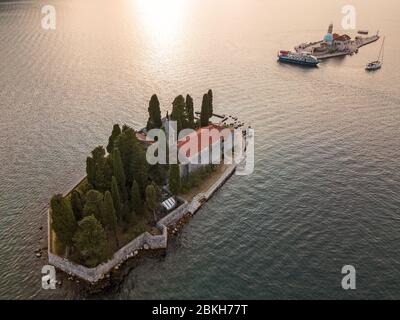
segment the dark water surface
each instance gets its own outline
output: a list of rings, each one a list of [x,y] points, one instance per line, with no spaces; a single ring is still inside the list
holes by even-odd
[[[115,121],[137,126],[146,122],[148,98],[154,93],[159,94],[164,113],[176,95],[192,93],[199,109],[203,92],[213,87],[216,112],[236,115],[256,129],[256,169],[250,177],[234,176],[199,212],[172,243],[164,260],[151,259],[131,272],[116,294],[104,294],[107,298],[400,298],[400,40],[397,34],[400,26],[398,1],[354,1],[359,29],[379,30],[387,36],[385,63],[380,72],[366,73],[363,66],[377,56],[380,42],[365,47],[355,56],[323,62],[318,69],[305,69],[276,63],[277,50],[322,38],[330,21],[340,30],[342,0],[316,1],[197,0],[45,1],[57,8],[57,30],[49,32],[41,29],[41,3],[30,1],[0,3],[0,298],[80,298],[80,294],[63,288],[48,292],[41,289],[41,268],[45,261],[36,258],[33,252],[47,236],[39,227],[46,227],[46,210],[51,194],[67,190],[84,174],[86,157],[95,145],[105,144]],[[341,267],[350,263],[357,268],[357,290],[349,293],[341,289]]]

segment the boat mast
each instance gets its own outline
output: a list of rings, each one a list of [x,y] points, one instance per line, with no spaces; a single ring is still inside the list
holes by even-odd
[[[384,46],[385,38],[384,36],[383,40],[379,54],[377,62],[378,61],[380,61],[381,54],[382,56],[382,60],[383,62],[384,50]]]

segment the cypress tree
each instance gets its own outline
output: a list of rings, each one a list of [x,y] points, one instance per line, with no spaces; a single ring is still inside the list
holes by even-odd
[[[131,206],[135,214],[140,214],[143,208],[142,198],[141,198],[138,184],[137,184],[136,180],[135,180],[132,185],[131,194]]]
[[[203,127],[208,126],[209,122],[210,114],[209,105],[209,99],[208,94],[204,94],[203,97],[201,109],[201,113],[200,122],[201,127]]]
[[[107,190],[104,196],[104,203],[103,207],[104,211],[103,216],[104,216],[105,228],[109,231],[113,233],[115,237],[117,247],[119,247],[118,239],[116,229],[117,231],[117,220],[116,211],[114,207],[113,200],[111,193]]]
[[[53,196],[50,202],[51,206],[51,218],[52,222],[51,227],[55,232],[60,243],[68,247],[72,245],[73,243],[72,239],[75,233],[77,226],[76,220],[70,204],[61,194]]]
[[[148,181],[148,164],[145,151],[141,144],[136,144],[134,147],[134,152],[131,161],[131,167],[132,177],[130,183],[133,183],[133,179],[139,184],[140,193],[144,195],[145,189],[147,185]]]
[[[133,129],[126,126],[119,138],[117,144],[120,154],[125,175],[126,184],[131,185],[133,181],[133,177],[134,173],[132,170],[132,163],[138,145],[143,148],[143,147],[139,142]],[[118,176],[116,176],[116,177],[118,181]]]
[[[83,215],[83,202],[81,198],[80,192],[76,190],[73,190],[71,194],[71,204],[72,208],[76,221],[78,221],[82,219]]]
[[[153,213],[153,217],[155,222],[157,221],[156,216],[156,211],[159,207],[160,204],[159,193],[157,190],[157,186],[152,183],[146,187],[146,203],[148,207]]]
[[[149,117],[146,128],[149,130],[156,128],[161,128],[162,125],[161,116],[160,104],[157,95],[154,94],[151,98],[149,102],[148,113],[149,113]]]
[[[118,184],[116,179],[114,175],[112,178],[111,191],[111,193],[113,201],[113,204],[116,211],[116,215],[121,222],[122,218],[122,210],[121,212],[122,206],[121,199]]]
[[[75,245],[78,249],[83,257],[85,262],[85,265],[89,267],[94,267],[105,261],[109,255],[110,251],[106,235],[104,229],[98,220],[92,215],[87,217],[86,217],[79,222],[79,226],[77,231],[73,239]]]
[[[169,188],[170,192],[174,195],[176,195],[180,192],[181,186],[181,180],[180,173],[180,169],[178,164],[173,164],[170,166],[169,179]]]
[[[213,93],[211,89],[210,89],[207,94],[208,96],[208,105],[209,113],[209,117],[210,119],[213,115]]]
[[[150,180],[155,182],[158,186],[160,186],[164,185],[168,175],[168,166],[164,164],[161,164],[157,163],[153,165],[148,165],[148,175]]]
[[[115,148],[113,154],[113,174],[117,181],[119,188],[119,189],[123,193],[126,187],[126,179],[120,152],[118,148]]]
[[[111,176],[109,176],[110,172],[109,163],[105,155],[105,149],[101,146],[97,146],[92,152],[92,157],[87,157],[87,166],[86,170],[89,184],[93,185],[93,188],[102,192],[110,188],[110,182]]]
[[[173,107],[171,115],[171,120],[176,121],[177,123],[177,130],[178,134],[182,129],[186,128],[185,104],[185,101],[184,96],[180,95],[174,99],[173,103]]]
[[[188,94],[186,97],[185,105],[186,109],[187,123],[188,128],[194,128],[194,105],[192,97]]]
[[[92,215],[96,217],[97,220],[101,222],[103,226],[106,226],[106,222],[103,215],[103,196],[99,191],[95,190],[89,190],[86,195],[86,203],[83,210],[83,213],[85,217]]]
[[[121,129],[119,125],[118,124],[114,124],[111,136],[109,137],[108,144],[106,148],[107,152],[111,155],[116,144],[117,139],[121,133]]]
[[[86,170],[88,183],[94,187],[96,185],[95,176],[96,171],[95,166],[95,162],[93,158],[89,157],[87,157],[86,164]]]

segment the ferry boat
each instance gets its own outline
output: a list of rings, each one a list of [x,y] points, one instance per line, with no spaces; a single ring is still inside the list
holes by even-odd
[[[305,52],[294,52],[282,50],[278,52],[278,61],[282,62],[289,63],[297,64],[307,66],[316,66],[318,65],[320,61],[314,56],[309,53]]]

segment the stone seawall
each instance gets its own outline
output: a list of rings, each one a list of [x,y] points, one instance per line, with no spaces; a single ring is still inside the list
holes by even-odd
[[[183,204],[176,209],[160,220],[158,222],[156,227],[160,228],[164,226],[168,226],[174,223],[180,219],[187,213],[189,212],[188,207],[189,207],[189,203],[185,201]]]
[[[110,260],[94,268],[90,268],[74,263],[67,259],[58,256],[50,252],[49,253],[49,263],[67,273],[78,277],[92,283],[96,282],[100,280],[115,267],[119,265],[128,259],[134,256],[135,252],[145,247],[148,249],[163,249],[167,247],[167,227],[163,226],[162,229],[162,235],[151,235],[150,233],[146,232],[136,238],[116,252]]]
[[[102,279],[114,268],[135,255],[135,251],[143,249],[163,249],[167,248],[168,240],[168,226],[173,225],[182,218],[185,214],[189,213],[194,214],[229,178],[234,172],[236,168],[234,165],[230,165],[224,172],[218,180],[205,192],[197,194],[190,202],[186,202],[157,222],[157,228],[162,231],[162,235],[152,235],[147,232],[142,234],[117,251],[110,260],[94,268],[89,268],[72,262],[53,253],[51,247],[51,215],[49,209],[48,216],[48,234],[49,240],[48,253],[49,263],[61,270],[67,273],[78,277],[91,283],[94,283]]]

